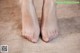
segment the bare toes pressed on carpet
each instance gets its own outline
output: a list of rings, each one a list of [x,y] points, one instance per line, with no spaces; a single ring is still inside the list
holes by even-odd
[[[56,6],[54,1],[56,0],[45,0],[43,9],[43,13],[42,22],[41,31],[42,35],[42,39],[47,42],[53,39],[58,36],[58,30],[59,32],[58,28],[58,25],[56,15],[56,7],[54,6]]]
[[[58,27],[56,23],[48,24],[50,23],[44,23],[41,30],[42,34],[42,39],[46,42],[48,42],[52,40],[58,36],[59,34],[59,32]],[[44,20],[44,22],[45,22],[45,21]]]
[[[39,37],[39,32],[40,34],[39,29],[40,28],[32,26],[28,27],[23,25],[22,30],[22,36],[26,38],[30,41],[33,42],[37,42]],[[26,27],[26,28],[25,29],[25,27]]]
[[[37,42],[39,37],[40,30],[37,16],[35,10],[34,5],[32,0],[22,0],[21,6],[22,14],[22,36],[23,36],[29,40],[33,42]]]

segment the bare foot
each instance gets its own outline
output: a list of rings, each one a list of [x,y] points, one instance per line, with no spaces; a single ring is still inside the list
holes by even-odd
[[[58,27],[56,15],[55,10],[56,12],[55,8],[55,5],[53,0],[45,0],[44,4],[43,13],[44,14],[42,20],[42,22],[43,20],[41,29],[42,35],[43,40],[47,42],[53,39],[58,36]]]
[[[22,10],[22,35],[29,40],[33,42],[37,42],[39,37],[40,29],[39,30],[39,25],[37,17],[33,3],[33,1],[31,0],[22,0],[22,5],[21,3],[22,7],[21,6]]]

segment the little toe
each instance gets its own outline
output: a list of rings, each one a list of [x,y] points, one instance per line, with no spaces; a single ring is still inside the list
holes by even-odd
[[[56,30],[55,32],[54,32],[50,35],[49,40],[50,41],[56,38],[59,34]]]

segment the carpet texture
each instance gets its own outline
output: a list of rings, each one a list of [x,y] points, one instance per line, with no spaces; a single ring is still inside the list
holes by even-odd
[[[8,53],[80,53],[80,8],[79,4],[77,5],[57,5],[57,15],[59,22],[60,31],[60,35],[52,41],[48,43],[43,42],[41,39],[36,43],[32,43],[26,39],[25,40],[22,36],[21,38],[21,13],[20,9],[21,11],[18,0],[0,0],[0,45],[8,45],[9,48]],[[37,14],[40,20],[41,12],[42,0],[41,1],[41,2],[37,0],[35,0],[35,6],[36,6]],[[38,5],[36,5],[36,4],[40,4]]]

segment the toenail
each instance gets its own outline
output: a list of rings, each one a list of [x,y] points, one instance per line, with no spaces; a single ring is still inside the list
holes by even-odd
[[[36,39],[32,39],[32,42],[36,43],[38,41]]]
[[[48,42],[49,40],[49,38],[45,38],[44,41]]]

